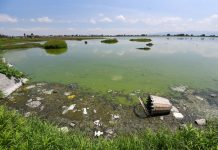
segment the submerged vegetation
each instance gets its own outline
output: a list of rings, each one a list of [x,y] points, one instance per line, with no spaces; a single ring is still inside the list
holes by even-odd
[[[59,55],[67,52],[67,48],[63,48],[59,49],[45,49],[46,53],[50,54],[51,55]]]
[[[141,42],[151,42],[152,40],[151,39],[143,38],[139,38],[135,39],[130,39],[130,41]]]
[[[48,41],[42,46],[46,49],[66,49],[67,47],[67,45],[65,41],[63,40],[59,40],[53,39]]]
[[[112,44],[118,43],[118,40],[115,38],[111,39],[106,39],[101,41],[101,43]]]
[[[0,138],[0,149],[106,149],[110,150],[123,149],[185,149],[217,149],[218,138],[217,137],[217,120],[211,123],[204,129],[199,129],[191,125],[185,126],[181,129],[174,132],[165,129],[161,129],[155,132],[151,130],[147,130],[137,135],[134,134],[126,136],[127,135],[122,135],[109,140],[102,138],[91,138],[79,131],[75,131],[67,133],[60,132],[57,126],[51,124],[47,122],[41,120],[35,117],[25,118],[16,111],[7,110],[4,106],[0,106],[0,129],[1,133]]]
[[[1,60],[0,62],[0,73],[4,74],[8,77],[11,78],[13,76],[17,78],[21,78],[25,76],[23,73],[17,70],[13,67],[8,66],[7,64],[2,62]]]

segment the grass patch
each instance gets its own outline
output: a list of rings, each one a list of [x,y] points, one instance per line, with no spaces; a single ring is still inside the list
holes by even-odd
[[[130,39],[130,41],[141,42],[151,42],[152,40],[151,39],[143,38],[139,38],[135,39]]]
[[[101,43],[112,44],[118,43],[118,40],[115,38],[111,39],[106,39],[101,41]]]
[[[13,38],[0,38],[0,50],[8,50],[15,49],[26,48],[43,47],[43,45],[39,43],[32,43],[34,42],[38,42],[54,40],[75,40],[80,41],[84,40],[101,39],[105,39],[102,37],[44,37],[32,38],[28,38],[17,37]]]
[[[65,41],[63,40],[59,40],[53,39],[48,41],[42,46],[46,49],[64,49],[65,48],[66,50],[67,46],[67,45]]]
[[[109,140],[102,138],[91,138],[78,131],[75,131],[64,134],[64,133],[59,132],[57,126],[51,124],[45,121],[40,120],[36,117],[28,118],[28,119],[23,117],[15,111],[9,111],[4,107],[0,105],[0,149],[67,149],[96,149],[94,150],[103,149],[113,150],[122,149],[132,150],[135,149],[191,149],[218,149],[217,125],[218,125],[217,121],[209,124],[205,129],[199,129],[192,126],[187,126],[180,130],[173,132],[163,129],[155,132],[147,129],[145,133],[126,135],[119,136],[113,139]]]
[[[0,73],[5,74],[7,77],[11,78],[13,76],[16,78],[22,78],[26,76],[21,72],[17,70],[13,67],[10,67],[6,64],[1,61],[0,62]]]
[[[39,43],[25,43],[23,44],[10,44],[2,45],[0,46],[0,50],[4,50],[19,49],[24,49],[38,47],[44,47]]]

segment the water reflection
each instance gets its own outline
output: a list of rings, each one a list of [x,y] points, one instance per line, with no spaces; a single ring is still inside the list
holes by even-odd
[[[63,54],[67,52],[67,48],[62,48],[64,49],[45,49],[46,53],[52,55],[59,55]]]

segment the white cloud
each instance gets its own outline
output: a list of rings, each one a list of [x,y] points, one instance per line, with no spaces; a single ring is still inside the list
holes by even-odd
[[[106,17],[102,19],[100,19],[100,22],[104,22],[108,23],[112,22],[112,19],[108,18],[110,17]]]
[[[43,23],[50,23],[54,21],[48,17],[41,17],[36,19],[38,20],[36,21]]]
[[[37,21],[33,18],[31,18],[30,20],[31,22],[35,22]]]
[[[15,23],[18,22],[17,18],[12,17],[6,14],[0,14],[0,22],[7,23],[7,22],[11,23]]]
[[[206,25],[210,24],[214,24],[218,25],[218,15],[217,14],[213,14],[215,15],[212,15],[199,21],[199,23],[204,24],[208,24]]]
[[[90,23],[92,24],[96,24],[96,20],[94,19],[90,19]]]
[[[170,24],[177,23],[182,21],[182,18],[178,17],[148,17],[144,19],[143,18],[142,22],[149,25],[157,25],[166,24]]]
[[[126,19],[123,15],[119,15],[115,17],[117,18],[116,19],[121,21],[125,21]]]

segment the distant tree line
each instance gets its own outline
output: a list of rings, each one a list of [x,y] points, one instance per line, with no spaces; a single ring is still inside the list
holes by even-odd
[[[165,36],[174,36],[185,37],[183,36],[190,37],[188,36],[193,37],[216,37],[216,35],[208,35],[208,36],[204,34],[198,35],[189,34],[185,34],[181,33],[183,34],[176,34],[170,35],[172,34],[168,34]]]

